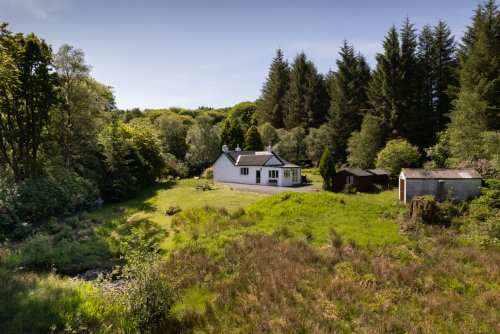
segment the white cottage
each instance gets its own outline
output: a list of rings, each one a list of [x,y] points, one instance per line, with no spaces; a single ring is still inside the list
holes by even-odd
[[[238,146],[234,151],[230,151],[226,144],[222,148],[222,152],[213,165],[214,177],[214,181],[221,182],[268,185],[285,186],[290,186],[301,183],[301,167],[290,163],[274,154],[271,147],[267,147],[267,151],[242,151]]]
[[[399,176],[399,200],[405,203],[410,202],[414,196],[433,195],[436,199],[441,200],[456,198],[460,200],[466,200],[476,197],[480,195],[480,188],[482,181],[481,175],[477,171],[470,169],[460,170],[462,169],[417,169],[403,168]]]

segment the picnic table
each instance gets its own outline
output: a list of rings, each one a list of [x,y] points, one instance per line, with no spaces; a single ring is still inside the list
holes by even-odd
[[[212,190],[214,189],[209,186],[211,185],[198,185],[200,186],[196,186],[196,190],[198,191],[199,190],[205,191],[206,190]]]

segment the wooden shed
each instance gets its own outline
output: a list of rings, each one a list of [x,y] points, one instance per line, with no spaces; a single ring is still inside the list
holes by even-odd
[[[358,191],[363,192],[370,192],[373,188],[373,174],[370,173],[362,169],[345,169],[338,172],[335,176],[333,180],[333,191],[339,192],[343,190],[347,184],[353,185]]]
[[[373,176],[373,183],[376,184],[380,185],[386,189],[388,188],[390,183],[389,174],[385,171],[381,169],[367,169],[366,171],[372,174]]]
[[[399,176],[399,200],[406,203],[411,201],[414,196],[433,195],[437,200],[442,201],[448,199],[453,199],[466,200],[476,197],[480,195],[480,188],[482,181],[482,177],[477,171],[470,169],[417,169],[403,168]]]

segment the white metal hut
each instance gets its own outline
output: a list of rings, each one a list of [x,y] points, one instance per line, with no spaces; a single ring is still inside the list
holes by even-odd
[[[419,169],[403,168],[399,176],[399,200],[405,203],[409,202],[414,196],[432,195],[437,199],[441,201],[448,199],[452,199],[467,200],[479,196],[482,179],[481,175],[477,171],[470,169]]]

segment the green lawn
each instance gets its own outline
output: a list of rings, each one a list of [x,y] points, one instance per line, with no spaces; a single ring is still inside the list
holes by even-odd
[[[317,193],[287,193],[271,196],[232,190],[230,186],[215,185],[213,191],[197,191],[195,187],[201,184],[207,184],[206,180],[189,179],[176,182],[165,182],[144,190],[140,195],[132,200],[116,204],[111,204],[91,213],[91,217],[105,222],[95,228],[96,234],[107,243],[112,252],[118,252],[119,240],[134,228],[142,229],[150,237],[157,241],[161,248],[169,251],[195,244],[209,249],[210,253],[220,255],[220,251],[226,243],[242,235],[260,233],[270,234],[279,233],[288,239],[307,239],[312,245],[321,246],[330,242],[332,229],[346,242],[352,242],[365,247],[378,246],[389,243],[400,242],[404,239],[399,233],[399,226],[396,220],[401,208],[397,202],[395,192],[383,192],[379,194],[368,194],[346,195],[323,192]],[[165,213],[169,208],[178,206],[182,211],[174,216],[170,216]],[[171,220],[176,217],[173,226]]]

